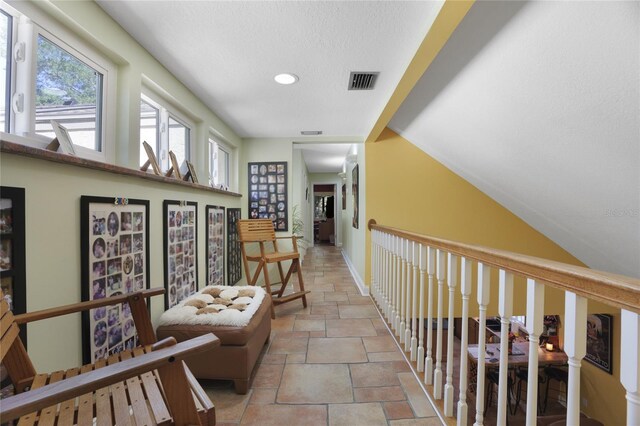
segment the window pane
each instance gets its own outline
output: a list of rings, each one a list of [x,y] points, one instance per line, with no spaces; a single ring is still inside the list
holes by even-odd
[[[141,100],[140,107],[140,164],[141,166],[147,161],[148,157],[146,152],[142,144],[144,140],[151,146],[158,157],[158,150],[159,118],[159,110],[143,100]]]
[[[10,77],[11,55],[10,56],[12,42],[11,38],[12,26],[12,18],[3,11],[0,11],[0,103],[0,129],[5,132],[9,133],[10,92],[11,94],[10,85],[11,80]]]
[[[218,166],[219,164],[218,173],[218,177],[220,184],[224,185],[225,187],[229,187],[229,153],[224,150],[219,148],[218,151]]]
[[[210,150],[210,166],[209,170],[210,174],[210,179],[212,184],[217,186],[219,184],[218,173],[218,147],[216,142],[209,138]]]
[[[189,130],[188,128],[171,117],[169,117],[169,150],[175,154],[179,167],[183,163],[187,156],[187,152],[189,139]]]
[[[101,150],[101,108],[103,75],[39,34],[37,52],[36,93],[36,133],[51,137],[55,137],[49,120],[55,120],[68,129],[71,139],[74,144],[99,151]]]

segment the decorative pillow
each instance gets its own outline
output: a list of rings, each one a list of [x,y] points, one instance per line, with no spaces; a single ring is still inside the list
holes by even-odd
[[[266,293],[261,287],[245,286],[240,287],[210,286],[193,295],[172,308],[163,313],[159,320],[159,325],[191,324],[196,325],[227,326],[246,326],[260,306],[265,297]]]

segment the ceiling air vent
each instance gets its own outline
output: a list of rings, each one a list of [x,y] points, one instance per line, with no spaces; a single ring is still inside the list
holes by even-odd
[[[348,90],[369,90],[373,89],[379,72],[351,72],[349,79],[349,85]]]
[[[322,131],[317,130],[315,131],[301,131],[301,135],[321,135],[322,133]]]

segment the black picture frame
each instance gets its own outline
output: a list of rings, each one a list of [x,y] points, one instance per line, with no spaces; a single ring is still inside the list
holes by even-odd
[[[0,286],[14,315],[26,313],[26,246],[25,237],[26,233],[25,216],[25,189],[16,187],[0,186],[0,251]],[[20,325],[20,337],[26,348],[27,342],[27,324]]]
[[[587,349],[585,357],[587,361],[610,374],[612,374],[613,370],[613,316],[606,314],[589,314],[587,317]]]
[[[242,275],[241,254],[241,250],[238,235],[237,226],[237,222],[241,217],[241,209],[237,208],[227,208],[227,281],[228,285],[233,286],[240,280]]]
[[[224,206],[206,205],[206,234],[207,238],[206,249],[206,266],[207,286],[216,285],[224,285],[225,279],[225,262],[226,258],[225,251],[225,224],[226,218]]]
[[[197,246],[198,224],[198,203],[174,200],[163,200],[163,248],[165,295],[165,310],[169,309],[196,292],[198,288],[198,265]],[[179,219],[181,221],[180,225],[176,224]],[[187,236],[183,238],[185,231]],[[185,212],[187,219],[185,223]],[[173,215],[173,224],[171,219]]]
[[[352,224],[353,228],[358,229],[359,227],[359,166],[360,165],[356,164],[352,171],[352,184],[353,206],[353,215]]]
[[[274,224],[274,228],[276,232],[284,232],[288,231],[288,181],[287,162],[250,162],[248,165],[248,192],[249,196],[248,205],[248,217],[251,219],[271,219]]]
[[[149,214],[149,201],[145,200],[114,197],[80,196],[81,274],[81,299],[85,301],[123,294],[149,288],[150,279],[149,250],[150,245]],[[92,363],[111,354],[137,346],[139,341],[127,303],[118,306],[98,308],[82,313],[83,363]]]

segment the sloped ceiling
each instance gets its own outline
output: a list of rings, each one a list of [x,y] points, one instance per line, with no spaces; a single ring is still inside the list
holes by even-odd
[[[640,278],[640,92],[639,88],[640,54],[640,2],[476,2],[461,24],[391,121],[389,127],[466,179],[591,267]]]

